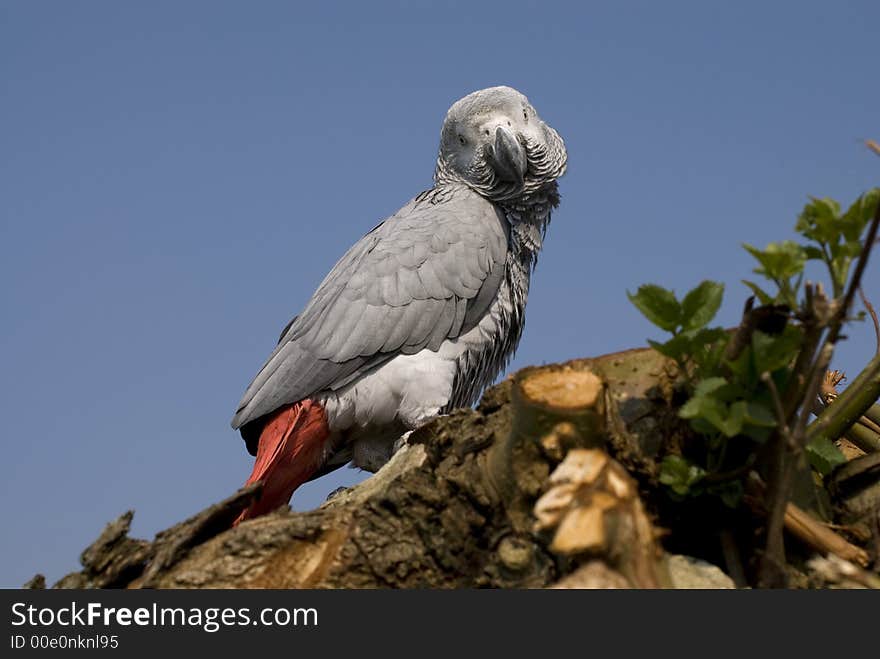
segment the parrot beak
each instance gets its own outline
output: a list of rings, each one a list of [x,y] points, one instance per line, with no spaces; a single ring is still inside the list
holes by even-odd
[[[524,149],[515,136],[503,126],[497,126],[495,133],[495,140],[489,151],[489,159],[499,178],[522,185],[524,180],[528,165],[527,157]]]

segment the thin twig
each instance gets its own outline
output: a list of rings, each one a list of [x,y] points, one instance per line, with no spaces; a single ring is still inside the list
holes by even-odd
[[[872,319],[874,327],[876,340],[876,354],[880,354],[880,321],[878,321],[878,317],[876,312],[872,305],[865,295],[860,285],[858,292],[862,302]]]
[[[748,582],[746,576],[740,551],[733,533],[726,528],[721,530],[720,535],[720,541],[722,552],[724,558],[728,573],[737,588],[744,588],[748,586]]]
[[[814,285],[808,282],[804,285],[805,297],[804,309],[808,311],[801,319],[802,326],[804,333],[802,345],[794,365],[789,383],[782,397],[786,423],[790,424],[794,419],[797,411],[803,402],[805,389],[808,384],[811,367],[815,360],[816,352],[821,340],[824,327],[824,317],[816,313],[818,306],[814,303],[817,299],[822,302],[823,308],[827,303],[821,285]]]
[[[824,554],[833,553],[847,560],[853,561],[864,567],[868,565],[869,561],[868,553],[863,549],[845,540],[842,536],[815,519],[795,504],[789,503],[786,510],[785,527],[794,535],[811,546],[820,549]]]
[[[754,468],[754,464],[755,460],[754,456],[749,456],[744,464],[738,467],[722,472],[709,472],[700,480],[701,484],[714,484],[725,483],[733,480],[737,480]]]
[[[812,405],[803,405],[804,401],[811,401],[817,398],[818,389],[833,351],[833,344],[825,343],[814,358],[814,353],[829,319],[827,311],[828,301],[820,285],[806,284],[805,322],[808,326],[808,330],[794,369],[787,401],[791,407],[786,410],[773,381],[767,372],[760,377],[768,386],[778,419],[776,438],[768,447],[770,451],[766,496],[767,516],[765,546],[759,571],[759,585],[766,587],[779,587],[785,585],[785,552],[783,531],[787,505],[789,500],[796,458],[805,445],[806,421],[812,410]],[[791,397],[792,389],[797,389],[796,397]],[[795,413],[801,408],[800,417]]]
[[[761,375],[761,379],[767,386],[770,393],[777,419],[778,428],[787,445],[792,446],[792,436],[787,421],[778,389],[770,373],[765,371]]]
[[[826,342],[833,344],[837,342],[842,326],[848,315],[856,290],[860,287],[862,277],[867,265],[872,248],[876,240],[880,223],[880,201],[877,206],[856,264],[855,270],[841,305],[832,321]]]
[[[834,346],[830,341],[826,341],[819,353],[806,393],[804,400],[811,402],[818,399],[821,384],[833,356]],[[807,422],[812,412],[811,405],[805,405],[792,433],[795,446],[799,449],[803,449],[806,445],[807,434],[806,432]]]
[[[785,512],[789,496],[789,486],[790,476],[787,468],[788,462],[785,458],[787,445],[781,434],[767,470],[769,486],[766,491],[764,505],[767,511],[766,535],[764,552],[761,558],[758,580],[758,585],[762,587],[782,587],[786,586],[785,564],[785,549],[783,531]]]
[[[868,148],[878,155],[880,155],[880,144],[870,139],[866,139],[865,144]]]

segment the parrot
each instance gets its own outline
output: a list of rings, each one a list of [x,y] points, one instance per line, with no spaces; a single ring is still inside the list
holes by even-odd
[[[453,103],[443,120],[432,188],[424,190],[356,242],[333,267],[301,311],[285,327],[273,351],[245,391],[231,422],[255,460],[247,485],[261,481],[261,494],[234,521],[234,525],[272,511],[287,503],[298,486],[348,464],[375,473],[403,444],[411,432],[452,409],[471,406],[507,366],[522,336],[530,280],[553,211],[560,203],[557,180],[566,172],[567,152],[560,134],[541,119],[525,95],[506,85],[477,90]]]

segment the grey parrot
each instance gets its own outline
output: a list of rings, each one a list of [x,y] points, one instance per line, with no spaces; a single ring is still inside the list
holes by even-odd
[[[458,407],[471,406],[507,365],[521,337],[530,278],[553,209],[560,203],[556,180],[566,172],[567,153],[560,135],[543,121],[523,94],[507,86],[478,90],[452,104],[442,126],[433,187],[421,193],[354,244],[332,269],[303,309],[285,328],[277,345],[247,389],[231,421],[256,459],[248,484],[262,480],[262,495],[235,522],[266,513],[287,502],[297,486],[350,462],[364,470],[375,471],[390,458],[401,437],[435,417]]]

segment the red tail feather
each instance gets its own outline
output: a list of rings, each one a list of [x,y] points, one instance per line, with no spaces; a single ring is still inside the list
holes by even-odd
[[[324,410],[317,402],[307,399],[278,409],[269,419],[260,436],[255,464],[246,486],[258,481],[263,481],[263,491],[259,500],[251,504],[234,522],[234,526],[243,521],[272,511],[289,500],[294,490],[314,474],[320,466],[326,441],[330,435]]]

